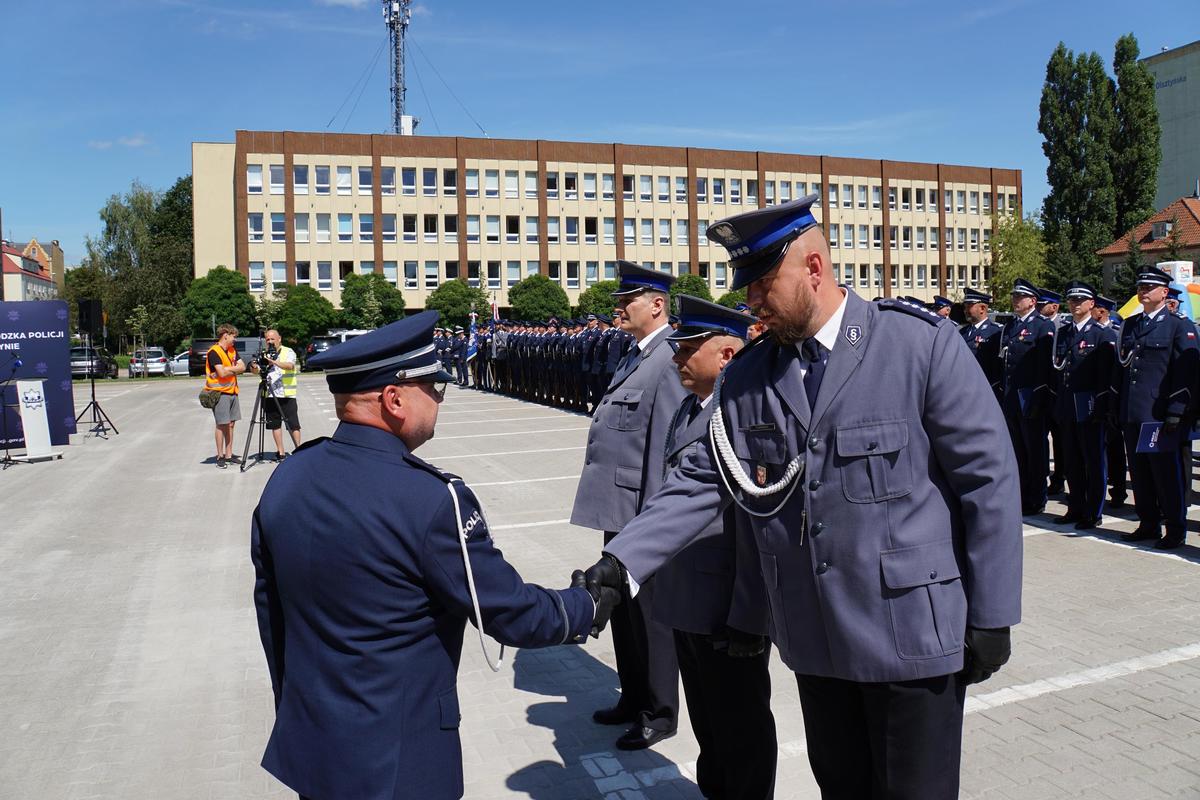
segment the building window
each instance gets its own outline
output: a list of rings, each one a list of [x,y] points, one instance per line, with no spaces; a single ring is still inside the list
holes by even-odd
[[[965,203],[966,193],[964,190],[956,190],[956,209],[957,213],[965,213],[966,201]]]
[[[509,260],[506,265],[507,281],[507,287],[511,288],[521,280],[521,265],[520,261]]]
[[[853,186],[845,183],[842,187],[842,207],[848,209],[853,208]]]
[[[843,248],[854,248],[854,226],[850,224],[845,224],[843,227]]]
[[[445,276],[447,280],[456,279],[459,277],[459,262],[456,260],[453,260],[445,262]]]
[[[510,215],[505,217],[505,241],[509,243],[520,243],[520,217],[515,215]]]
[[[916,266],[916,288],[925,288],[926,284],[927,266],[922,264]]]
[[[1018,208],[1017,198],[1016,194],[1008,194],[1008,206],[1011,212],[1016,213]]]
[[[775,193],[776,184],[774,180],[769,180],[765,182],[764,191],[764,197],[766,204],[770,205],[775,203],[775,199],[776,191]]]
[[[457,196],[457,168],[444,168],[442,172],[442,191],[444,196]]]
[[[519,171],[515,170],[505,170],[505,194],[506,198],[519,198],[520,194],[520,180]]]
[[[396,171],[394,166],[381,166],[380,173],[381,196],[394,196],[396,193]]]
[[[574,172],[568,172],[563,174],[563,185],[564,199],[569,200],[578,200],[578,174]]]
[[[487,215],[485,221],[486,242],[491,243],[498,243],[500,240],[500,224],[498,215]]]
[[[912,201],[912,190],[908,187],[901,188],[901,210],[908,211],[911,209]]]
[[[465,196],[470,197],[479,197],[479,173],[477,169],[468,169],[466,173]]]
[[[249,263],[249,290],[253,292],[260,292],[264,291],[264,262],[253,261]]]
[[[606,261],[604,264],[604,280],[615,280],[617,275],[617,266],[615,261]]]
[[[615,184],[615,176],[611,173],[606,173],[602,175],[602,199],[610,200],[614,198]]]
[[[674,180],[675,192],[675,202],[687,202],[687,180],[686,176],[676,176]]]
[[[262,242],[264,239],[263,224],[263,213],[248,213],[248,237],[250,242]]]
[[[538,195],[538,177],[536,171],[526,171],[524,175],[524,180],[525,190],[524,188],[525,197],[529,199],[536,199]]]
[[[876,225],[872,227],[872,247],[876,249],[881,249],[883,245],[882,241],[883,235],[883,225]]]
[[[652,201],[652,176],[648,175],[638,175],[639,191],[639,199],[642,201]]]
[[[720,178],[712,178],[712,202],[715,204],[724,204],[724,179]]]
[[[1005,212],[1005,195],[1001,193],[997,193],[996,198],[997,206],[997,210],[1000,214]]]
[[[957,237],[958,251],[966,251],[966,229],[962,228],[957,228],[958,235]]]
[[[828,197],[829,209],[836,209],[838,206],[838,188],[836,184],[831,183],[828,187],[829,194]]]
[[[902,230],[902,246],[904,250],[912,250],[912,226],[904,226]]]
[[[653,220],[644,218],[641,221],[641,243],[644,245],[653,245]]]
[[[538,216],[526,216],[526,243],[538,243],[539,239],[538,226]]]
[[[597,182],[595,173],[585,173],[583,181],[583,195],[585,200],[595,200],[597,191]]]
[[[374,219],[373,214],[359,214],[359,242],[372,242],[374,238]]]
[[[467,215],[466,239],[468,243],[478,243],[480,239],[480,223],[478,215]]]
[[[547,243],[558,243],[560,238],[560,220],[557,216],[547,217]]]
[[[293,165],[293,191],[295,195],[308,195],[308,183],[309,169],[307,165]]]
[[[925,190],[922,188],[915,188],[915,211],[924,211],[925,207]]]
[[[926,229],[923,225],[916,228],[916,250],[924,250],[925,248]]]
[[[395,243],[397,240],[397,233],[396,224],[397,218],[395,214],[383,214],[381,221],[381,232],[382,242],[387,243]]]
[[[285,190],[284,175],[284,166],[281,164],[273,164],[269,166],[270,188],[271,195],[283,195]]]
[[[547,277],[556,283],[561,281],[561,276],[560,261],[549,261],[547,264]]]
[[[374,262],[369,260],[360,261],[360,266],[359,273],[362,275],[374,274]]]
[[[949,213],[953,210],[952,202],[953,200],[953,191],[948,189],[944,191],[944,210]]]
[[[831,248],[840,248],[840,241],[839,237],[840,233],[840,227],[836,224],[831,224],[829,234],[829,244]]]
[[[262,194],[263,182],[262,164],[247,164],[247,193],[257,195]]]
[[[445,243],[458,243],[458,216],[455,214],[448,214],[443,216],[443,232]]]
[[[273,287],[281,287],[287,285],[286,268],[286,263],[281,261],[273,261],[271,271],[271,281]]]
[[[671,227],[669,219],[660,219],[658,222],[658,244],[663,245],[669,245],[671,240]]]
[[[742,180],[739,178],[730,178],[730,195],[729,200],[731,204],[741,204],[742,184]]]
[[[337,166],[336,170],[337,188],[337,194],[341,196],[352,194],[352,178],[350,166]]]
[[[986,214],[991,212],[991,201],[992,195],[990,191],[982,193],[982,212]]]
[[[859,288],[868,288],[870,280],[870,269],[868,264],[860,264],[858,267],[858,284]]]
[[[499,197],[499,170],[489,169],[485,171],[485,182],[484,186],[485,192],[485,197],[490,198],[495,198]]]
[[[586,244],[597,244],[597,217],[586,217],[584,221],[584,240]]]
[[[425,214],[423,217],[423,240],[427,243],[436,243],[438,240],[438,215],[434,214]]]
[[[330,242],[331,233],[330,228],[330,214],[326,213],[318,213],[316,216],[316,241],[319,243],[326,243]]]
[[[866,250],[869,246],[869,225],[862,224],[858,226],[858,247]]]
[[[327,165],[319,165],[314,168],[315,174],[314,185],[316,195],[330,195],[330,167]]]
[[[707,178],[703,177],[698,177],[696,180],[696,198],[697,202],[707,202]]]
[[[426,260],[424,266],[424,288],[429,289],[437,289],[439,282],[439,262],[435,260]]]
[[[657,177],[657,200],[661,202],[669,202],[671,197],[670,192],[670,175],[661,175]]]
[[[689,223],[687,219],[676,219],[676,244],[681,245],[688,245],[688,239]]]
[[[536,260],[530,260],[526,262],[526,276],[528,276],[540,274],[540,263]]]
[[[898,245],[898,226],[889,226],[889,245],[891,249],[896,249]]]
[[[798,199],[810,193],[815,195],[813,206],[817,207],[821,207],[822,203],[822,186],[820,182],[814,182],[810,192],[805,193],[803,187],[803,183],[797,182],[796,187],[798,193],[803,193],[796,198]],[[781,200],[785,199],[781,197]],[[782,192],[782,184],[781,189]]]
[[[386,281],[393,286],[397,286],[398,275],[397,266],[397,262],[393,261],[383,261],[383,274]]]
[[[623,242],[628,245],[636,243],[635,226],[635,220],[630,218],[623,218]]]
[[[404,288],[409,289],[418,289],[418,261],[404,261],[404,267],[405,283]]]
[[[567,279],[566,284],[568,289],[579,289],[579,261],[567,261]]]
[[[295,281],[297,285],[308,285],[310,282],[310,262],[304,261],[296,262],[294,266],[295,270]]]
[[[724,262],[715,262],[714,267],[714,284],[715,288],[720,289],[726,288],[727,276],[727,264]]]
[[[939,228],[935,227],[929,227],[929,246],[931,250],[936,250],[939,246]]]
[[[758,204],[758,179],[747,179],[746,186],[747,184],[746,200],[747,204],[754,205]]]
[[[570,216],[564,218],[565,224],[566,236],[565,240],[567,244],[578,244],[579,230],[578,221],[577,217]]]
[[[708,219],[697,219],[696,235],[699,246],[709,246],[709,241],[707,237]]]
[[[977,252],[979,248],[979,233],[978,229],[971,228],[970,233],[970,250],[973,252]]]
[[[286,242],[286,232],[285,215],[281,212],[271,213],[271,242]]]
[[[983,241],[982,246],[984,252],[990,252],[990,248],[991,230],[986,228],[982,232]]]
[[[585,265],[585,283],[589,286],[594,285],[599,279],[599,261],[587,261]]]
[[[896,210],[897,206],[896,187],[888,186],[888,208],[892,210]]]
[[[615,244],[615,218],[609,217],[605,217],[603,221],[604,235],[604,244]]]
[[[402,221],[403,231],[403,241],[407,243],[415,243],[417,240],[417,216],[414,214],[405,214]]]
[[[309,214],[304,213],[294,215],[294,235],[296,243],[309,243]]]
[[[546,172],[546,195],[547,199],[557,199],[559,192],[559,174],[556,172]]]
[[[871,190],[872,194],[872,208],[877,210],[881,208],[881,202],[882,186],[872,186]]]
[[[318,261],[318,276],[317,289],[324,291],[332,290],[332,263],[329,261]]]
[[[792,196],[791,189],[791,181],[780,181],[779,186],[779,200],[781,204],[790,202]],[[803,195],[802,184],[797,183],[797,199]],[[818,205],[821,198],[818,197]],[[819,196],[819,186],[817,190]]]
[[[865,185],[857,185],[857,207],[860,209],[868,209],[868,187]]]
[[[969,213],[976,214],[979,212],[979,191],[971,191],[969,194]]]
[[[470,287],[479,287],[480,283],[480,262],[476,261],[468,261],[467,270],[467,282]]]

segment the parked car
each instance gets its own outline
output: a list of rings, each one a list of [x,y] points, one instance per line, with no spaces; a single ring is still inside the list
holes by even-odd
[[[315,337],[305,349],[304,355],[301,366],[301,372],[310,369],[307,365],[308,360],[314,356],[327,350],[342,341],[341,336],[332,335],[328,336]]]
[[[165,349],[154,347],[150,347],[143,350],[138,350],[131,356],[129,370],[130,376],[170,375],[169,362]]]
[[[168,365],[170,375],[186,376],[189,375],[189,367],[190,351],[185,350],[169,360]]]
[[[84,346],[70,348],[71,377],[105,377],[116,379],[119,374],[119,368],[116,360],[104,347]]]
[[[187,374],[191,376],[200,376],[205,374],[205,358],[208,351],[218,340],[210,339],[194,339],[190,351]],[[248,368],[252,359],[259,352],[261,340],[257,337],[240,337],[235,339],[235,347],[238,357],[245,361]]]

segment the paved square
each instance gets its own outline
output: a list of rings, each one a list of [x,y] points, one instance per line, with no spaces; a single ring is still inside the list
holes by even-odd
[[[76,436],[62,461],[13,467],[0,475],[0,686],[0,798],[266,798],[294,796],[257,765],[273,719],[271,694],[254,618],[248,517],[273,467],[269,462],[242,472],[214,468],[211,414],[197,405],[197,379],[97,382],[97,397],[122,432],[107,439]],[[1130,513],[1122,512],[1093,535],[1081,536],[1042,521],[1026,527],[1024,623],[1015,629],[1013,662],[970,695],[964,735],[963,796],[970,798],[1197,798],[1200,789],[1200,551],[1192,544],[1170,555],[1116,543],[1116,533],[1133,529]],[[644,753],[618,753],[613,744],[622,729],[594,726],[589,714],[617,696],[611,638],[606,634],[584,646],[506,653],[503,672],[492,674],[468,635],[459,684],[467,797],[551,800],[700,798],[692,776],[697,749],[684,713],[679,735]],[[480,497],[498,544],[526,579],[558,588],[599,553],[600,534],[568,525],[589,419],[523,402],[450,387],[434,439],[418,454],[465,479]],[[780,751],[777,798],[818,798],[805,755],[804,736],[793,679],[777,660],[771,665]],[[300,380],[300,415],[306,438],[330,433],[337,423],[320,375]],[[245,398],[234,449],[243,450],[251,404]],[[87,384],[76,383],[77,409],[86,405]],[[1053,502],[1044,521],[1062,511]]]

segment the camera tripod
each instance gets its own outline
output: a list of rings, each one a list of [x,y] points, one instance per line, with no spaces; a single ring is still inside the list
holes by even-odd
[[[119,431],[109,418],[100,405],[96,398],[95,385],[95,362],[94,351],[91,345],[91,335],[87,337],[89,357],[88,368],[90,382],[91,400],[76,419],[77,423],[91,410],[91,426],[88,432],[96,436],[107,439],[108,429],[119,435]]]
[[[266,424],[266,413],[263,399],[268,398],[274,403],[281,420],[281,427],[286,427],[282,408],[279,403],[279,399],[269,392],[268,370],[264,370],[260,368],[260,380],[254,404],[240,465],[239,471],[244,472],[250,465],[248,455],[255,428],[258,425],[258,451],[255,457],[256,464],[266,460],[264,456]]]

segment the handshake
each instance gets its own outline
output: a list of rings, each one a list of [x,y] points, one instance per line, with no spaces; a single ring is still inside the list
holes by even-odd
[[[595,605],[595,613],[590,635],[596,639],[606,626],[615,607],[622,600],[622,589],[625,583],[625,571],[617,559],[605,553],[602,558],[585,571],[576,570],[572,573],[571,588],[584,588],[590,593]]]

